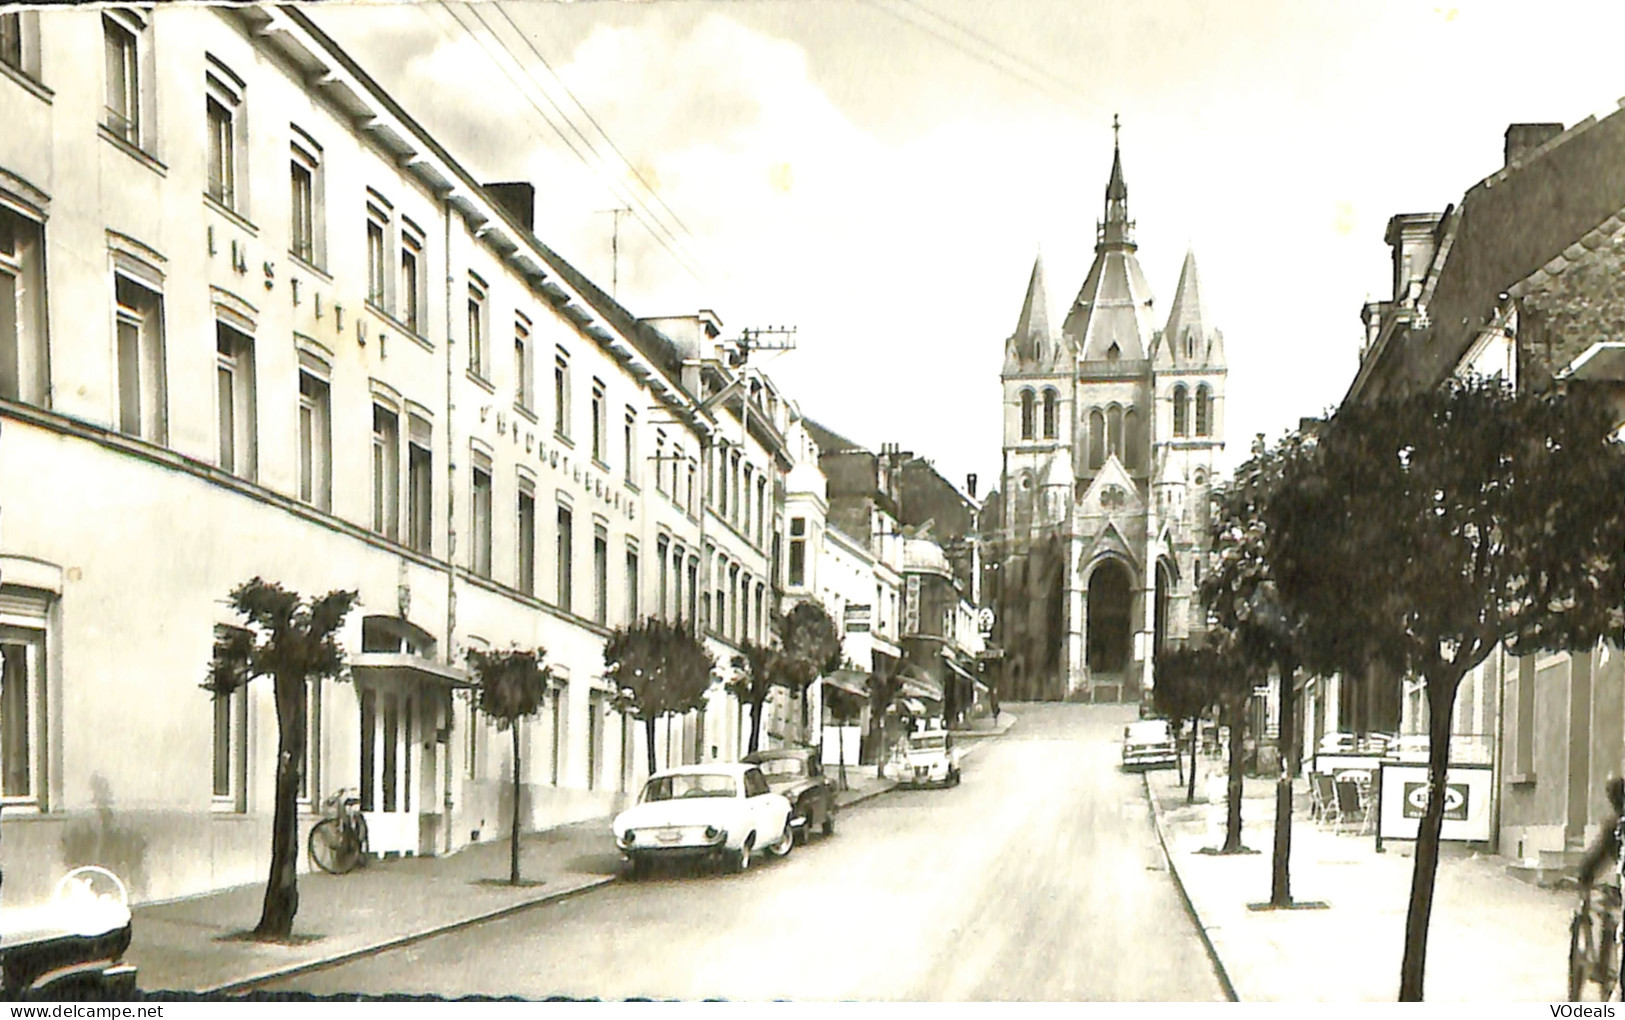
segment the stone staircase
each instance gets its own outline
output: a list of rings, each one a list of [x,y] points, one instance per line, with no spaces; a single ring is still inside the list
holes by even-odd
[[[1514,877],[1542,888],[1552,888],[1574,879],[1585,853],[1585,847],[1577,845],[1571,845],[1560,851],[1543,850],[1533,859],[1525,859],[1509,862],[1506,866],[1507,873]]]

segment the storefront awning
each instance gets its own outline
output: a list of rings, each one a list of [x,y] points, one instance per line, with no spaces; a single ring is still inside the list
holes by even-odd
[[[839,669],[823,678],[824,684],[860,697],[867,697],[869,693],[868,686],[870,675],[861,671],[853,669]]]
[[[974,684],[976,681],[976,677],[950,657],[944,656],[943,660],[950,670],[966,680],[970,681]]]
[[[467,670],[435,662],[412,654],[388,652],[370,652],[351,655],[349,662],[352,678],[359,682],[386,682],[428,685],[450,688],[472,688],[477,686]]]

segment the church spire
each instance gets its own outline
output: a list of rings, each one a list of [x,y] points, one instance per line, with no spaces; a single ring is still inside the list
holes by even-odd
[[[1097,231],[1097,252],[1113,248],[1124,248],[1132,251],[1135,246],[1132,233],[1134,224],[1127,216],[1127,191],[1122,169],[1119,138],[1120,124],[1118,117],[1114,114],[1113,124],[1114,138],[1114,157],[1106,192],[1104,219]]]
[[[1018,344],[1028,344],[1034,339],[1047,342],[1050,337],[1047,309],[1047,297],[1044,285],[1042,259],[1041,254],[1036,257],[1023,305],[1014,334]]]

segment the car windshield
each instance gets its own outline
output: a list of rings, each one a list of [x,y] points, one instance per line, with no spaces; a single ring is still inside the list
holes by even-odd
[[[799,777],[807,774],[804,759],[793,757],[767,759],[758,763],[758,767],[765,777],[772,779],[788,777]]]
[[[941,749],[945,747],[945,736],[939,735],[922,735],[911,738],[910,745],[913,750],[924,750]]]
[[[1125,731],[1125,741],[1132,743],[1157,743],[1166,742],[1171,739],[1169,728],[1165,722],[1131,724]]]
[[[727,798],[737,796],[737,784],[734,776],[726,774],[704,773],[682,773],[656,777],[646,783],[640,802],[647,803],[687,798],[714,797]]]

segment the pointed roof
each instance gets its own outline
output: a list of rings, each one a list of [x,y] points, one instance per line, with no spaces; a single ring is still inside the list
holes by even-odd
[[[1019,342],[1034,336],[1047,340],[1050,336],[1046,294],[1043,278],[1042,254],[1036,256],[1023,305],[1014,334]]]
[[[1063,336],[1076,345],[1084,361],[1145,360],[1154,332],[1151,291],[1136,256],[1131,223],[1127,213],[1127,191],[1122,169],[1120,148],[1114,140],[1114,158],[1106,191],[1105,218],[1098,226],[1095,261],[1062,326]],[[1114,133],[1119,128],[1114,116]]]
[[[1114,156],[1106,193],[1107,202],[1116,201],[1126,201],[1127,193],[1121,162],[1120,148],[1114,138]]]

